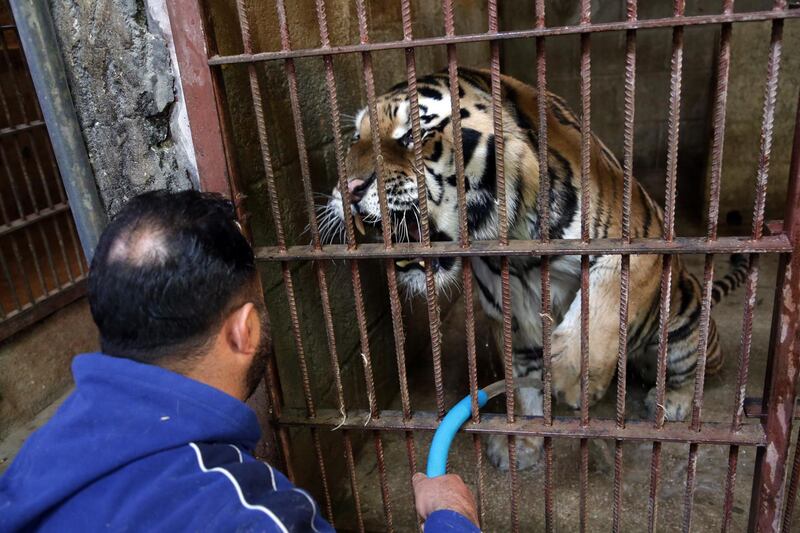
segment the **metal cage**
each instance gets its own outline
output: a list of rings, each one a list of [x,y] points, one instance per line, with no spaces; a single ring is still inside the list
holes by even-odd
[[[312,434],[329,519],[332,515],[330,489],[320,448],[319,430],[338,428],[343,443],[359,531],[363,529],[351,438],[357,432],[374,439],[387,530],[393,528],[391,497],[383,451],[383,437],[388,431],[405,436],[411,470],[418,464],[412,434],[435,429],[445,410],[441,354],[440,312],[431,267],[426,266],[428,316],[432,343],[436,412],[411,411],[404,347],[405,337],[393,258],[494,256],[501,258],[504,326],[503,356],[506,391],[513,392],[509,256],[542,255],[544,417],[515,417],[514,394],[506,394],[506,415],[481,415],[477,408],[477,372],[471,268],[465,260],[463,278],[470,391],[473,399],[472,421],[464,430],[474,438],[478,498],[484,498],[480,437],[489,434],[507,434],[510,458],[509,493],[511,529],[519,530],[519,476],[515,465],[516,437],[545,437],[543,500],[546,531],[555,529],[553,438],[580,440],[580,527],[588,529],[589,439],[604,439],[615,442],[613,530],[620,531],[622,515],[623,442],[633,440],[651,442],[648,516],[649,530],[656,530],[662,443],[673,442],[689,444],[682,529],[691,529],[698,446],[708,443],[729,448],[722,530],[730,530],[734,486],[740,447],[756,447],[756,459],[749,519],[751,531],[788,531],[800,472],[800,457],[795,454],[789,489],[785,489],[798,371],[798,305],[800,294],[800,110],[796,123],[784,222],[765,224],[765,207],[784,20],[800,16],[785,0],[776,0],[771,11],[734,12],[732,0],[723,0],[721,14],[687,16],[683,0],[675,0],[672,17],[639,20],[636,0],[627,0],[627,19],[618,22],[592,23],[590,0],[580,0],[580,23],[564,27],[547,27],[544,0],[535,0],[535,27],[521,31],[498,31],[498,0],[488,1],[488,33],[455,35],[453,0],[443,0],[445,36],[413,39],[409,0],[401,0],[403,40],[371,42],[364,0],[355,0],[361,42],[342,46],[331,46],[324,0],[315,1],[321,46],[313,49],[292,49],[284,0],[276,0],[282,49],[258,52],[253,46],[246,1],[236,1],[244,53],[221,56],[216,50],[205,8],[201,0],[177,0],[168,3],[202,186],[234,197],[241,207],[241,195],[232,153],[221,68],[238,63],[247,67],[277,246],[256,248],[258,261],[280,263],[304,389],[305,411],[283,409],[275,367],[268,372],[272,419],[290,477],[297,466],[290,461],[289,428],[306,427]],[[356,244],[352,216],[346,219],[347,245],[322,245],[315,218],[294,61],[299,58],[321,58],[333,130],[340,187],[346,192],[343,143],[332,57],[346,53],[360,56],[370,116],[376,118],[373,52],[392,49],[405,51],[416,161],[421,161],[419,111],[416,96],[416,49],[434,46],[447,47],[461,228],[458,242],[430,242],[424,178],[418,177],[421,218],[421,243],[395,244],[385,224],[382,244]],[[536,89],[547,87],[545,45],[548,36],[580,35],[582,239],[571,240],[548,239],[548,177],[543,171],[539,199],[544,238],[534,241],[509,240],[505,198],[500,79],[500,42],[509,39],[536,39]],[[700,347],[690,422],[665,422],[663,409],[653,421],[633,421],[625,419],[627,311],[631,254],[660,254],[663,259],[660,316],[668,315],[672,260],[677,253],[705,255]],[[751,233],[742,236],[718,237],[721,169],[733,24],[749,21],[771,21],[756,196]],[[335,258],[349,262],[368,391],[374,390],[359,263],[368,259],[382,262],[388,283],[402,407],[401,411],[380,410],[370,395],[369,410],[351,410],[345,403],[335,340],[325,263]],[[631,238],[630,224],[637,33],[652,28],[672,29],[666,194],[663,239]],[[711,151],[710,198],[706,236],[693,238],[675,236],[676,178],[684,28],[699,25],[720,25]],[[624,124],[622,239],[589,239],[590,62],[592,33],[625,31]],[[490,42],[500,239],[470,242],[467,227],[459,108],[456,44]],[[728,421],[701,420],[704,395],[705,340],[708,333],[714,254],[747,253],[749,260],[735,408]],[[266,62],[283,62],[289,88],[305,198],[313,243],[309,246],[286,246],[271,161],[257,65]],[[598,419],[588,416],[588,355],[589,255],[619,254],[622,258],[616,419]],[[550,392],[550,256],[566,254],[581,255],[581,386],[584,406],[577,418],[554,418]],[[339,409],[317,409],[310,388],[290,266],[299,261],[314,262],[328,339]],[[759,261],[763,254],[778,254],[779,268],[763,401],[745,402]],[[663,404],[666,377],[667,329],[663,320],[659,335],[657,397]],[[538,124],[540,164],[547,165],[547,126],[544,118]],[[372,139],[379,180],[384,181],[379,138]],[[379,186],[381,214],[388,219],[385,190]],[[539,116],[545,118],[545,99],[540,99]],[[744,420],[751,409],[759,418]]]
[[[18,30],[6,0],[0,0],[0,123],[0,341],[86,294],[87,267],[67,197],[29,71]]]

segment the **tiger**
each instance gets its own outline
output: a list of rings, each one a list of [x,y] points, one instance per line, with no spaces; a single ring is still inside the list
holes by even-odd
[[[509,76],[500,75],[508,237],[535,241],[542,238],[537,200],[540,187],[538,90]],[[498,240],[499,234],[496,157],[490,75],[486,70],[457,69],[468,232],[472,240]],[[456,241],[459,234],[458,193],[449,78],[447,71],[420,77],[417,86],[421,148],[431,241]],[[420,241],[419,202],[415,170],[411,109],[407,83],[400,83],[376,99],[377,123],[393,241]],[[668,420],[683,420],[690,411],[700,329],[702,286],[685,268],[679,255],[672,257],[665,398],[657,406],[655,385],[644,402],[650,417],[661,407]],[[552,92],[546,92],[550,239],[581,239],[581,124],[564,100]],[[581,258],[575,254],[550,257],[552,390],[554,399],[572,409],[581,408],[581,283]],[[592,404],[604,395],[617,367],[621,259],[619,255],[595,255],[589,257],[589,397]],[[649,383],[655,383],[658,354],[661,259],[660,255],[630,255],[627,358]],[[541,298],[541,256],[509,256],[514,376],[541,378],[543,369]],[[355,127],[345,161],[349,208],[360,233],[377,238],[383,230],[369,111],[364,107],[355,116]],[[614,154],[598,137],[591,133],[588,213],[590,239],[622,237],[623,169]],[[503,344],[501,259],[476,255],[469,258],[479,299],[501,352]],[[634,178],[630,198],[630,237],[661,239],[663,210]],[[425,261],[419,258],[397,259],[395,267],[398,284],[411,295],[426,295]],[[460,284],[462,257],[430,259],[438,292]],[[320,215],[329,234],[344,232],[344,195],[337,184]],[[747,267],[744,257],[732,256],[730,273],[713,283],[713,303],[742,283]],[[532,387],[518,389],[516,406],[522,415],[543,416],[543,390]],[[708,321],[706,374],[718,372],[724,360],[714,319]],[[517,439],[517,466],[522,469],[537,463],[542,449],[542,438]],[[501,470],[509,467],[507,440],[501,435],[490,437],[486,449],[491,462]]]

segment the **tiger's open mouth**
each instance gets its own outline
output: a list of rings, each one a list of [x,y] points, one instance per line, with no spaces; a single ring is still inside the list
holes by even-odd
[[[393,220],[391,234],[393,242],[398,243],[406,242],[417,243],[421,242],[421,231],[415,209],[404,211],[391,211],[390,214]],[[441,270],[450,270],[455,263],[455,258],[441,257],[428,258],[414,257],[394,260],[398,272],[410,272],[414,270],[425,271],[426,266],[430,264],[435,274]],[[352,210],[353,218],[355,227],[361,237],[357,236],[357,240],[365,239],[382,240],[383,227],[380,220],[370,221],[368,217],[362,217],[357,211]],[[431,220],[430,231],[431,241],[452,241],[450,237],[434,228],[435,224]]]

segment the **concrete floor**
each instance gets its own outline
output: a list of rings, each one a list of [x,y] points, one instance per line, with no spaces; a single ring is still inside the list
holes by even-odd
[[[727,361],[722,372],[706,380],[703,420],[729,422],[733,406],[743,309],[744,289],[739,289],[714,309],[713,316],[717,324]],[[728,457],[728,447],[700,446],[698,456],[692,528],[696,531],[718,531],[721,525]],[[626,443],[624,447],[623,531],[641,531],[647,528],[648,499],[651,443]],[[573,438],[554,441],[556,529],[562,531],[577,531],[579,515],[579,442]],[[665,444],[662,449],[662,473],[658,502],[659,531],[673,531],[681,528],[689,445]],[[765,257],[761,262],[747,396],[760,396],[763,384],[777,262],[776,257]],[[611,529],[613,502],[613,441],[592,441],[590,448],[590,479],[588,495],[589,531],[605,531]],[[388,466],[394,526],[399,531],[414,530],[415,519],[407,476],[409,471],[405,442],[400,435],[384,434],[385,457]],[[463,332],[464,325],[463,306],[459,303],[443,322],[443,351],[447,404],[451,405],[468,392]],[[510,523],[509,476],[484,461],[483,527],[485,531],[508,531]],[[362,508],[368,530],[386,530],[373,445],[364,446],[356,463]],[[522,531],[540,531],[544,527],[543,464],[520,473],[520,522]],[[733,513],[733,532],[746,529],[755,449],[740,449]],[[476,477],[476,460],[471,436],[459,435],[451,451],[449,471],[461,474],[474,489]],[[426,359],[424,367],[414,369],[410,377],[413,408],[419,410],[434,410],[432,372]],[[483,318],[478,318],[478,341],[482,386],[501,378],[499,363],[493,363],[489,355],[493,348]],[[344,478],[334,492],[337,501],[337,527],[353,524],[353,507],[348,480]],[[632,419],[644,417],[643,400],[647,387],[629,377],[627,400],[627,416]],[[591,412],[592,417],[614,418],[615,383],[610,392]],[[424,470],[431,434],[416,435],[418,470]],[[685,256],[685,261],[692,272],[702,279],[703,256]],[[716,266],[718,276],[727,271],[727,257],[719,257]],[[572,412],[560,410],[556,414],[574,417]],[[497,405],[496,412],[502,412],[502,405]],[[392,408],[400,407],[398,398]]]

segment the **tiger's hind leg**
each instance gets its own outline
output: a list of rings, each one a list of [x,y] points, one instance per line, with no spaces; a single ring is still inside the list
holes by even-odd
[[[652,417],[657,413],[657,409],[663,409],[666,419],[672,421],[681,421],[687,418],[691,413],[696,373],[698,365],[698,348],[700,340],[701,317],[700,288],[696,278],[685,272],[679,279],[678,292],[680,296],[675,302],[678,306],[668,325],[668,341],[665,396],[663,404],[658,404],[656,386],[650,390],[645,401],[648,414]],[[705,370],[705,374],[713,374],[721,368],[722,356],[717,329],[713,319],[709,317]],[[658,346],[654,343],[648,347],[650,364],[657,368]],[[656,377],[655,371],[653,377],[654,381]]]

